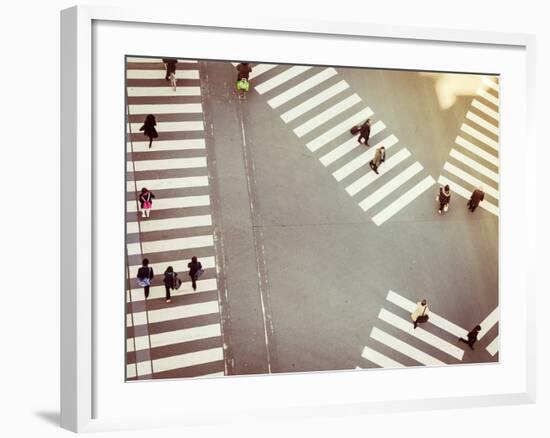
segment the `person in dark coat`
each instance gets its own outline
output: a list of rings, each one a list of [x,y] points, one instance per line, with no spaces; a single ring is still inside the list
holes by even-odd
[[[238,72],[237,82],[244,78],[248,81],[249,79],[249,75],[252,71],[252,68],[249,63],[239,63],[236,67],[236,68]]]
[[[370,166],[373,171],[377,174],[378,174],[378,168],[385,160],[385,147],[383,146],[381,147],[376,149],[375,155],[373,159],[369,163]]]
[[[142,217],[149,217],[150,215],[150,211],[152,207],[152,201],[155,197],[155,195],[150,191],[146,188],[144,188],[146,187],[142,188],[139,196],[139,200],[142,213]]]
[[[367,147],[371,145],[368,144],[369,136],[370,138],[371,119],[369,118],[361,125],[359,133],[358,142],[362,144],[361,140],[364,139],[364,143]]]
[[[176,71],[176,65],[178,61],[174,58],[163,58],[162,60],[165,65],[166,69],[165,81],[170,79],[170,75],[173,74],[175,75]]]
[[[170,304],[171,300],[170,289],[175,289],[176,285],[177,273],[174,272],[172,266],[168,266],[168,267],[164,273],[164,277],[163,281],[165,286],[166,296],[166,302]]]
[[[473,351],[474,349],[473,345],[477,340],[478,333],[481,331],[481,326],[477,324],[467,335],[467,340],[463,338],[459,338],[459,341],[463,342],[469,345],[469,346]]]
[[[439,202],[439,208],[438,212],[440,215],[443,211],[447,211],[450,203],[451,194],[449,185],[445,185],[444,187],[440,187],[439,192],[437,199]]]
[[[474,190],[467,204],[468,208],[471,212],[474,212],[477,207],[482,200],[483,202],[485,194],[481,187],[479,188]]]
[[[201,263],[197,261],[197,257],[193,256],[190,263],[188,263],[189,273],[189,275],[192,281],[192,286],[194,291],[196,291],[196,281],[201,274],[202,276],[202,272],[203,272]]]
[[[139,269],[137,274],[138,284],[144,288],[145,298],[148,298],[151,282],[154,277],[153,269],[148,266],[149,262],[148,258],[143,258],[142,265]]]
[[[158,133],[155,128],[156,124],[155,116],[151,114],[149,114],[146,118],[143,125],[140,129],[140,131],[143,131],[145,136],[148,136],[150,140],[149,144],[149,148],[151,148],[153,139],[158,137]]]

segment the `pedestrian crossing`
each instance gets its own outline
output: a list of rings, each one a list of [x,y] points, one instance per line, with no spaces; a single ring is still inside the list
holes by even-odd
[[[338,77],[337,71],[333,67],[289,66],[273,64],[256,64],[253,68],[250,78],[252,86],[258,94],[266,97],[268,105],[279,114],[280,118],[304,144],[308,151],[316,155],[322,165],[375,224],[380,226],[395,216],[408,205],[428,190],[436,183],[423,167],[387,128],[382,120],[377,120],[374,111],[362,101],[361,97],[352,91],[348,83]],[[373,121],[368,148],[358,142],[358,137],[350,135],[350,129],[372,117]],[[374,157],[376,147],[386,147],[387,159],[380,167],[378,176],[371,170],[369,163]]]
[[[361,353],[362,363],[358,368],[368,368],[374,366],[384,368],[399,368],[407,366],[437,366],[460,363],[464,361],[464,354],[463,343],[458,342],[458,338],[467,338],[468,331],[429,309],[429,322],[419,325],[415,330],[410,315],[416,310],[417,304],[393,290],[389,290],[386,299],[386,305],[380,309],[377,322],[369,334],[369,344],[363,347]],[[478,343],[498,322],[498,307],[480,323],[483,329],[478,336]],[[499,351],[498,334],[485,348],[492,357]]]
[[[126,375],[128,380],[169,378],[222,376],[226,374],[224,355],[223,328],[220,315],[213,217],[201,95],[199,65],[196,61],[178,60],[176,75],[178,85],[175,91],[165,79],[165,69],[161,59],[129,57],[127,61],[127,178],[126,225],[127,247],[126,338]],[[137,271],[144,257],[149,259],[154,275],[148,299],[136,280]],[[163,273],[171,265],[183,282],[179,290],[171,290],[171,303],[166,303]],[[155,114],[159,136],[149,149],[149,140],[139,130],[148,114]],[[149,189],[155,196],[149,218],[142,218],[137,198],[142,187]],[[187,265],[192,256],[197,256],[205,272],[197,282],[197,290],[193,291]]]
[[[499,213],[499,117],[498,113],[499,103],[499,87],[498,78],[493,76],[484,76],[468,111],[463,124],[443,168],[443,172],[437,181],[442,185],[450,185],[451,193],[455,193],[468,200],[475,189],[481,187],[486,195],[484,200],[478,206],[498,217]]]

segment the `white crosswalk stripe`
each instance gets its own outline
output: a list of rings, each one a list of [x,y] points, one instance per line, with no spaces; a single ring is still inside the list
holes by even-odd
[[[259,64],[255,66],[254,66],[252,71],[249,76],[250,80],[255,79],[259,76],[263,74],[276,67],[277,67],[277,64]],[[234,64],[237,65],[237,63]]]
[[[202,104],[198,103],[190,103],[186,104],[133,104],[129,105],[129,115],[168,114],[197,114],[203,112]]]
[[[202,139],[192,139],[170,140],[160,140],[154,142],[154,148],[149,148],[149,141],[135,141],[127,143],[127,152],[156,152],[175,151],[190,150],[205,149],[206,145],[205,140],[201,138]]]
[[[283,72],[255,86],[256,91],[260,94],[263,94],[278,87],[293,78],[303,73],[313,67],[309,66],[294,66],[287,69]]]
[[[150,70],[141,69],[139,70],[127,70],[127,79],[165,79],[166,71],[158,69]],[[176,79],[182,79],[199,80],[199,70],[176,70]]]
[[[496,106],[499,106],[499,99],[486,91],[485,90],[480,88],[480,89],[477,90],[477,94],[482,97],[489,102]]]
[[[143,253],[148,254],[159,252],[176,251],[180,250],[193,249],[213,246],[214,244],[212,235],[203,235],[201,236],[195,236],[182,238],[168,239],[157,241],[147,241],[139,243],[131,243],[127,245],[127,255],[135,255]]]
[[[444,165],[444,169],[453,175],[465,181],[469,184],[473,186],[478,187],[483,184],[482,181],[472,176],[468,173],[462,170],[447,161]],[[498,199],[498,191],[490,186],[484,184],[484,191],[496,199]]]
[[[158,132],[175,132],[182,131],[186,132],[189,131],[204,131],[204,125],[202,121],[180,121],[178,122],[157,122],[156,128]],[[138,133],[143,123],[131,123],[131,133]]]
[[[495,324],[497,324],[499,317],[499,307],[497,307],[480,323],[481,329],[481,330],[478,334],[478,340],[481,340],[491,329]]]
[[[137,190],[141,190],[142,186],[152,191],[164,189],[176,189],[180,188],[203,187],[208,186],[208,176],[199,176],[197,177],[192,177],[170,178],[148,180],[130,181],[127,182],[127,191],[133,192]]]
[[[191,281],[184,281],[178,290],[172,292],[172,296],[176,296],[186,294],[193,294],[195,295],[199,293],[213,291],[217,290],[217,282],[215,278],[201,280],[196,281],[197,287],[197,291],[193,291]],[[137,289],[131,289],[127,295],[127,302],[133,302],[142,301],[145,299],[143,289],[142,287]],[[163,298],[165,297],[165,286],[151,286],[148,300]],[[172,265],[174,270],[182,280],[189,279],[184,270],[177,270],[178,265],[175,263],[166,263],[165,267]],[[132,272],[137,272],[138,268],[136,266]],[[156,273],[160,272],[164,272],[164,270],[155,270]],[[203,267],[206,268],[203,262]],[[202,258],[200,262],[204,261]],[[185,270],[186,269],[186,262],[185,265]]]
[[[461,137],[457,135],[456,141],[455,139],[456,144],[473,153],[477,155],[484,160],[492,164],[497,167],[499,166],[499,161],[498,157],[494,156],[493,154],[489,153]]]
[[[469,200],[473,190],[468,190],[463,187],[457,183],[443,176],[439,176],[438,183],[444,186],[448,184],[451,189],[451,193],[455,193],[467,200]],[[497,216],[499,215],[499,208],[495,205],[485,199],[478,206],[482,208]]]
[[[499,336],[496,336],[486,348],[486,349],[493,357],[499,350]]]
[[[178,87],[175,91],[172,87],[169,86],[165,87],[127,87],[127,93],[128,97],[154,97],[177,96],[200,96],[201,92],[200,87],[196,86],[192,86]]]
[[[498,151],[499,147],[498,146],[498,142],[494,140],[482,133],[476,129],[465,123],[461,125],[461,130],[475,138],[481,142],[489,146]]]
[[[172,198],[164,198],[156,199],[154,205],[154,210],[161,210],[183,208],[206,206],[210,206],[210,197],[207,195],[199,195],[197,196],[192,196]],[[135,201],[127,201],[127,212],[134,212],[138,211],[138,207],[137,196]]]
[[[221,329],[220,324],[213,324],[177,330],[144,336],[137,337],[127,340],[127,351],[137,351],[149,348],[154,348],[186,342],[198,340],[213,337],[221,336]]]
[[[202,215],[196,216],[180,217],[154,220],[152,219],[145,220],[141,222],[127,222],[127,234],[142,232],[140,233],[150,232],[170,230],[186,228],[210,226],[212,225],[212,220],[211,215]]]
[[[366,346],[363,349],[361,356],[367,360],[383,368],[401,368],[405,366],[402,364]]]
[[[499,134],[499,129],[491,123],[488,122],[474,113],[470,111],[468,111],[467,115],[466,113],[466,118],[472,121],[481,127],[498,136]]]
[[[211,349],[204,350],[163,358],[153,360],[153,370],[158,373],[166,371],[198,365],[223,360],[223,348],[213,348]]]
[[[127,62],[130,63],[163,63],[162,58],[139,57],[127,57]],[[178,63],[197,63],[197,61],[196,60],[192,60],[182,59],[177,58]]]
[[[450,157],[451,157],[468,166],[477,172],[487,177],[497,183],[499,182],[499,177],[497,173],[480,164],[476,161],[470,158],[454,149],[451,149],[450,153]]]
[[[195,157],[191,158],[166,159],[150,160],[127,161],[127,172],[140,171],[149,171],[158,170],[177,169],[200,168],[208,166],[207,165],[206,157]]]
[[[499,115],[497,111],[495,111],[475,98],[472,103],[472,107],[476,108],[490,117],[496,120],[497,122],[499,119]]]
[[[497,92],[499,92],[499,84],[491,79],[487,77],[485,77],[481,80],[483,80],[484,84],[491,88]]]

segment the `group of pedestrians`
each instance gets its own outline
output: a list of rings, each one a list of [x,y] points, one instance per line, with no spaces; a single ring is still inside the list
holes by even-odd
[[[426,323],[429,319],[429,310],[426,298],[417,303],[417,307],[411,315],[411,318],[413,322],[413,329],[416,329],[419,324]],[[458,338],[458,342],[463,342],[469,345],[470,349],[474,350],[474,345],[478,338],[478,335],[481,330],[482,329],[480,325],[476,325],[473,329],[469,331],[467,335],[467,339],[461,338],[463,337]]]
[[[138,285],[144,289],[145,298],[149,297],[150,288],[154,275],[153,268],[149,266],[149,259],[145,257],[142,261],[142,266],[139,268],[136,276]],[[171,301],[171,290],[177,290],[181,286],[182,281],[174,270],[172,266],[168,266],[165,271],[163,281],[165,288],[165,301],[169,304]],[[202,265],[198,260],[196,256],[193,256],[188,264],[189,269],[188,274],[191,279],[193,291],[196,291],[197,286],[196,281],[201,277],[204,272]]]

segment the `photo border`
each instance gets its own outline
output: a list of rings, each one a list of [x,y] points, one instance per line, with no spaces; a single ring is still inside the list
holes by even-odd
[[[275,31],[372,37],[511,46],[526,50],[527,97],[527,142],[530,150],[535,151],[534,123],[535,117],[535,39],[534,35],[379,25],[356,22],[332,22],[266,17],[232,19],[230,27],[225,17],[205,16],[192,11],[179,12],[172,10],[141,10],[96,6],[78,6],[62,11],[61,16],[61,295],[61,426],[76,432],[105,430],[132,427],[131,419],[108,421],[93,418],[94,378],[93,335],[92,324],[94,311],[92,295],[94,276],[92,257],[94,249],[94,222],[97,214],[94,210],[93,178],[94,158],[92,151],[93,66],[92,61],[93,46],[92,25],[94,21],[116,21],[149,24],[164,24],[262,31]],[[533,403],[535,399],[535,301],[536,271],[533,263],[529,277],[525,279],[527,299],[527,371],[525,392],[474,397],[449,398],[444,400],[423,400],[422,409],[447,409],[465,406],[465,402],[472,407]],[[316,407],[319,415],[361,414],[410,410],[410,402],[392,401]],[[527,228],[528,243],[533,255],[535,250],[535,216]],[[281,407],[276,415],[291,418],[300,417],[295,408]],[[535,188],[536,174],[532,170],[526,183],[527,188]],[[189,424],[183,420],[175,422],[172,426]]]

